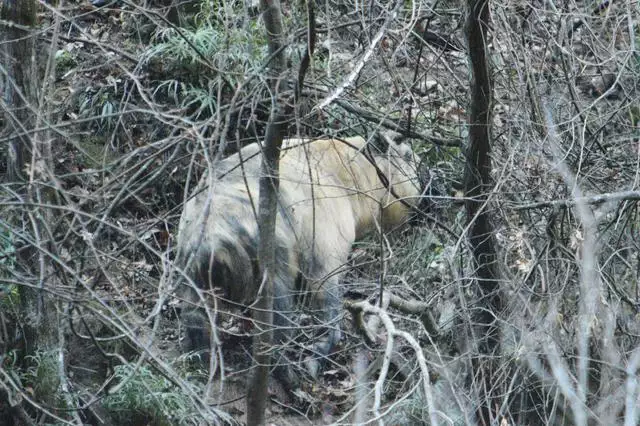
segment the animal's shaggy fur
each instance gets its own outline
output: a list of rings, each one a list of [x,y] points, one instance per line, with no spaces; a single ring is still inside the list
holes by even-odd
[[[406,221],[410,215],[410,205],[416,206],[420,193],[412,151],[407,144],[392,145],[386,154],[369,155],[363,137],[352,137],[343,140],[333,139],[311,141],[288,140],[284,142],[280,160],[279,208],[276,223],[276,251],[277,267],[274,285],[274,341],[283,342],[289,334],[286,329],[295,328],[290,316],[302,294],[307,299],[328,331],[313,347],[319,357],[326,356],[340,337],[339,316],[341,309],[340,271],[347,261],[353,242],[376,229],[393,227]],[[180,222],[178,236],[178,264],[197,287],[203,289],[220,288],[225,299],[246,307],[255,300],[262,278],[257,260],[258,228],[256,217],[260,168],[260,145],[252,144],[214,165],[214,176],[206,174],[197,187],[194,196],[186,203]],[[185,331],[183,348],[187,351],[209,346],[209,322],[201,309],[183,308],[182,320]],[[184,301],[198,303],[199,297],[192,285],[182,284],[180,294]],[[280,369],[278,374],[286,383],[293,380],[290,370]],[[311,363],[307,365],[314,375],[317,364]]]

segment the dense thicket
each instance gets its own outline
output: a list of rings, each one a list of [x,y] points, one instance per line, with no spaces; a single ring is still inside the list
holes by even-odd
[[[181,207],[205,170],[214,169],[217,159],[265,137],[274,104],[281,106],[284,137],[364,136],[378,142],[387,136],[408,138],[421,162],[420,172],[428,182],[429,206],[410,227],[359,242],[346,269],[345,335],[317,381],[304,380],[298,392],[289,395],[273,383],[267,422],[362,422],[380,417],[390,424],[442,423],[469,424],[488,419],[501,424],[635,424],[638,420],[638,277],[639,183],[637,7],[617,1],[588,6],[580,2],[371,2],[317,1],[312,35],[308,7],[294,2],[282,2],[283,49],[288,73],[275,92],[269,69],[273,55],[257,1],[112,1],[99,8],[84,0],[49,2],[3,0],[0,6],[1,53],[0,236],[0,415],[7,423],[184,424],[243,422],[251,340],[244,310],[211,302],[217,318],[212,354],[180,354],[173,250]],[[288,354],[303,360],[316,336],[310,311],[300,310]]]

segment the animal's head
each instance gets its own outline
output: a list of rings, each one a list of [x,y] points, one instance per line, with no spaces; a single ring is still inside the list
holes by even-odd
[[[422,169],[420,161],[409,144],[405,142],[398,142],[383,133],[382,138],[387,143],[386,153],[378,157],[377,163],[379,168],[383,173],[388,181],[388,189],[384,201],[383,219],[385,226],[392,227],[402,224],[420,207],[424,193],[425,186],[420,171]]]

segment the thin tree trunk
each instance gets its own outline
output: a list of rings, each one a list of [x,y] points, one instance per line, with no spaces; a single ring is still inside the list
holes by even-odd
[[[2,29],[2,63],[6,64],[1,76],[4,105],[3,115],[6,135],[10,139],[6,181],[25,199],[31,195],[27,192],[27,176],[24,169],[31,163],[30,155],[34,141],[33,129],[36,121],[35,109],[37,98],[35,85],[38,80],[35,64],[35,33],[28,31],[36,22],[36,0],[3,0],[0,10],[0,18],[12,23]],[[23,328],[26,353],[31,354],[38,347],[40,315],[43,309],[42,299],[38,296],[38,292],[34,287],[24,286],[19,289],[23,321]],[[27,242],[16,240],[19,256],[19,265],[28,270],[32,269],[29,265],[36,264],[37,249]],[[19,215],[27,210],[22,208],[12,219],[16,227],[29,229],[37,226],[33,216]]]
[[[491,129],[492,85],[487,54],[487,34],[489,19],[489,0],[468,0],[467,41],[472,72],[469,141],[466,161],[465,178],[466,206],[468,219],[471,223],[469,241],[474,257],[478,299],[474,308],[473,318],[476,325],[475,347],[477,355],[474,359],[475,377],[479,379],[478,384],[479,407],[477,413],[481,424],[488,425],[492,423],[491,409],[495,385],[492,379],[494,369],[490,357],[499,348],[499,332],[496,315],[501,311],[501,305],[494,238],[494,229],[490,219],[487,202],[491,187],[491,160],[490,156],[491,144]]]
[[[260,0],[266,29],[270,55],[272,59],[270,70],[272,96],[272,109],[264,143],[261,177],[259,183],[259,241],[258,255],[264,281],[263,289],[256,302],[253,316],[256,323],[267,328],[254,336],[253,351],[256,368],[247,392],[247,424],[252,426],[265,424],[265,410],[268,397],[268,382],[272,343],[273,305],[273,285],[275,266],[275,232],[279,178],[279,156],[283,138],[284,118],[283,109],[279,104],[278,98],[280,78],[285,68],[284,54],[282,50],[283,40],[281,17],[279,0]]]
[[[0,7],[0,19],[10,23],[2,28],[2,43],[0,63],[4,65],[0,75],[0,89],[6,110],[2,111],[5,135],[13,136],[10,140],[7,161],[7,182],[25,182],[24,170],[31,139],[29,132],[35,119],[33,111],[29,107],[37,99],[35,84],[37,82],[34,56],[35,52],[35,34],[29,32],[29,28],[33,27],[36,23],[37,0],[2,0]]]
[[[65,364],[58,355],[62,354],[57,306],[53,290],[57,280],[48,253],[55,253],[51,232],[51,211],[42,207],[51,201],[52,193],[49,187],[52,159],[48,144],[38,142],[43,140],[35,131],[39,112],[38,89],[42,80],[38,74],[36,58],[36,46],[37,0],[2,0],[0,6],[0,17],[5,23],[0,29],[1,48],[0,91],[3,97],[2,111],[3,125],[3,136],[9,140],[7,160],[7,174],[5,179],[24,206],[14,211],[9,219],[15,225],[14,243],[16,247],[16,269],[22,274],[24,285],[19,287],[20,327],[24,344],[24,355],[38,355],[38,363],[49,386],[41,386],[33,397],[47,406],[54,406],[59,396],[58,391],[63,375]],[[17,406],[16,421],[24,421],[25,412]],[[29,358],[23,357],[25,364],[30,364]],[[48,183],[44,187],[39,183],[44,181]]]

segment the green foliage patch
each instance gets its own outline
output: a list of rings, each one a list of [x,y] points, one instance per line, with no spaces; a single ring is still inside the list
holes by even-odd
[[[146,366],[137,367],[127,364],[115,367],[114,374],[116,381],[121,384],[121,388],[116,392],[107,396],[103,401],[103,405],[120,425],[132,425],[142,421],[148,424],[163,425],[188,425],[201,424],[202,418],[194,404],[192,399],[165,377],[158,374]]]
[[[161,94],[188,110],[196,118],[211,116],[225,100],[219,97],[224,97],[242,85],[247,75],[258,75],[265,63],[267,56],[267,43],[263,28],[256,19],[242,19],[245,14],[241,9],[240,3],[236,4],[232,2],[224,7],[213,7],[204,2],[201,11],[196,17],[195,25],[189,28],[164,28],[157,31],[150,46],[142,55],[142,60],[158,74],[159,79],[155,95]]]

